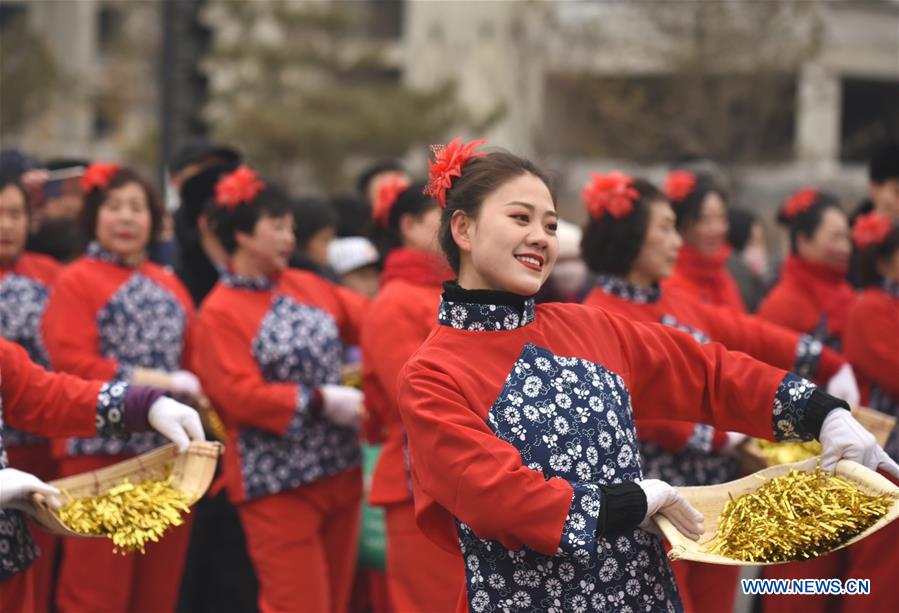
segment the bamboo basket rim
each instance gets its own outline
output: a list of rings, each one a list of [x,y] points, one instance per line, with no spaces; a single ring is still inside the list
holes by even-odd
[[[852,407],[851,413],[862,426],[874,435],[878,445],[882,447],[885,445],[890,435],[895,428],[897,423],[897,417],[886,414],[869,407],[859,405]]]
[[[172,442],[140,455],[100,469],[48,482],[63,491],[63,499],[66,492],[77,497],[94,496],[105,492],[119,484],[127,477],[133,482],[162,475],[171,469],[173,477],[173,486],[186,495],[188,504],[192,505],[203,496],[213,479],[218,457],[223,453],[224,447],[220,442],[192,441],[185,453],[179,453]],[[83,538],[107,538],[103,535],[88,535],[73,531],[60,520],[50,509],[43,496],[35,495],[32,499],[33,512],[29,514],[45,529],[58,535]]]
[[[730,493],[735,497],[754,490],[761,486],[763,482],[759,477],[769,479],[786,474],[793,469],[807,472],[815,469],[820,459],[820,455],[802,461],[768,467],[745,477],[725,483],[709,486],[680,487],[674,488],[704,515],[706,531],[699,541],[694,541],[683,535],[663,515],[655,515],[654,520],[671,545],[668,557],[672,560],[685,560],[722,565],[753,566],[765,566],[795,562],[791,560],[783,562],[751,562],[727,557],[704,551],[715,539],[720,512]],[[889,493],[899,496],[899,487],[878,473],[850,460],[841,460],[836,467],[836,474],[853,482],[864,492],[874,495]],[[828,553],[839,550],[873,534],[899,517],[899,497],[897,497],[885,515],[867,529]]]

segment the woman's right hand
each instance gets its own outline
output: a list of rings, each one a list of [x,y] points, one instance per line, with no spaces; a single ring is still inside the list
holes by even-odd
[[[57,497],[61,493],[58,489],[45,483],[33,475],[13,468],[0,469],[0,508],[12,508],[28,512],[31,508],[30,499],[33,494],[39,493],[47,497],[48,503],[55,508],[60,506]]]
[[[363,405],[364,395],[360,390],[345,386],[328,384],[319,387],[322,397],[322,415],[327,419],[338,426],[355,428],[359,427],[363,414]]]
[[[651,532],[657,532],[652,519],[654,515],[659,514],[663,515],[683,534],[693,540],[698,540],[704,531],[702,514],[698,511],[670,485],[663,481],[655,479],[646,479],[637,483],[643,490],[646,496],[647,506],[647,512],[639,527]]]

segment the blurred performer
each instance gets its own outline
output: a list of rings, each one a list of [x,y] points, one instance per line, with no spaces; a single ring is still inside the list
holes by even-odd
[[[52,289],[43,322],[43,334],[53,369],[88,378],[112,378],[164,388],[179,397],[192,401],[203,396],[199,381],[189,370],[191,325],[194,307],[187,291],[174,275],[147,260],[147,248],[158,231],[163,209],[151,186],[132,170],[113,164],[92,164],[82,177],[85,202],[82,214],[83,230],[91,240],[86,255],[62,271]],[[56,604],[60,611],[115,609],[171,610],[175,606],[189,533],[189,522],[176,528],[162,541],[149,546],[146,555],[117,556],[108,541],[97,539],[70,539],[65,542]],[[151,450],[166,441],[154,433],[136,435],[128,442],[81,437],[53,442],[64,477],[91,471]]]
[[[355,345],[367,300],[306,272],[286,269],[295,245],[291,201],[281,190],[262,181],[251,168],[243,166],[219,179],[208,214],[217,235],[230,258],[229,267],[201,308],[198,331],[204,343],[196,358],[199,373],[226,426],[229,439],[223,461],[225,482],[230,499],[236,504],[260,584],[259,606],[262,611],[344,611],[347,606],[355,568],[359,529],[361,489],[360,455],[357,431],[362,415],[362,392],[340,385],[342,342]]]
[[[363,381],[367,407],[384,443],[371,483],[370,504],[385,507],[388,587],[392,606],[397,611],[455,611],[460,586],[464,581],[464,564],[460,555],[448,553],[427,539],[415,523],[406,439],[397,404],[397,380],[403,366],[435,326],[442,284],[453,276],[440,254],[437,239],[441,210],[433,198],[423,194],[424,183],[410,184],[405,178],[395,177],[382,182],[375,201],[376,240],[385,260],[382,278],[383,288],[370,307],[362,329]]]

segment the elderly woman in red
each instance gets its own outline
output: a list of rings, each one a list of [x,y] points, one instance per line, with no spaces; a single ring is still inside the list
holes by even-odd
[[[50,287],[62,266],[47,256],[24,251],[28,232],[29,214],[27,192],[13,176],[0,177],[0,337],[17,343],[26,349],[32,361],[46,367],[50,364],[39,330]],[[58,470],[47,439],[15,430],[8,425],[0,432],[12,466],[34,474],[44,480],[55,478]],[[35,574],[34,582],[37,598],[36,604],[40,610],[49,610],[56,548],[60,539],[47,531],[41,531],[33,536],[44,555],[27,571]]]
[[[361,391],[340,385],[342,343],[356,345],[367,300],[308,272],[286,269],[295,244],[291,202],[281,190],[262,181],[252,169],[242,166],[219,179],[213,201],[208,204],[208,217],[230,258],[230,266],[203,304],[199,318],[199,333],[203,343],[196,360],[198,372],[227,429],[229,439],[222,465],[229,498],[235,503],[246,535],[248,550],[260,582],[259,605],[262,611],[343,611],[347,608],[356,560],[362,488],[358,434],[363,398]]]
[[[386,516],[387,579],[391,604],[395,611],[453,611],[456,604],[459,584],[464,580],[464,565],[458,553],[450,554],[431,543],[415,524],[404,431],[397,406],[397,380],[402,367],[424,340],[435,325],[442,283],[452,278],[452,272],[439,254],[437,239],[441,210],[434,199],[422,193],[425,184],[411,184],[398,176],[380,183],[374,207],[376,238],[385,260],[381,290],[370,306],[362,330],[363,376],[367,410],[383,432],[384,445],[372,478],[370,504],[384,507]]]
[[[737,285],[726,266],[726,262],[732,251],[727,242],[728,222],[725,193],[710,177],[682,170],[675,170],[666,177],[664,187],[665,193],[676,214],[676,228],[685,241],[679,252],[673,275],[665,282],[665,286],[681,290],[702,302],[731,308],[742,312],[746,310]]]
[[[675,227],[675,214],[665,195],[648,182],[615,172],[605,175],[594,174],[582,193],[590,218],[584,230],[581,253],[590,270],[597,275],[597,283],[583,304],[598,307],[636,321],[657,322],[688,332],[700,342],[718,341],[731,350],[742,351],[762,361],[807,377],[831,382],[827,390],[835,395],[858,394],[854,385],[842,390],[841,384],[853,377],[843,358],[814,339],[726,308],[701,303],[679,288],[661,287],[660,283],[671,275],[682,241]],[[735,479],[739,472],[739,460],[733,452],[745,436],[719,431],[708,425],[673,421],[636,420],[644,476],[661,479],[677,485],[709,485]],[[733,607],[739,568],[680,562],[673,565],[686,610],[728,610]]]
[[[832,467],[840,457],[855,457],[870,467],[883,466],[899,476],[899,470],[850,415],[847,404],[817,389],[811,382],[713,343],[700,344],[683,331],[636,323],[596,308],[557,303],[535,305],[533,298],[552,269],[558,254],[555,202],[545,174],[532,163],[505,152],[484,153],[459,139],[436,150],[428,190],[444,208],[439,239],[458,280],[445,286],[438,314],[438,325],[404,367],[399,379],[399,408],[408,437],[417,522],[427,536],[450,551],[460,548],[466,565],[466,582],[460,585],[459,611],[542,610],[684,610],[660,539],[652,533],[652,517],[661,512],[694,540],[703,533],[702,518],[666,481],[643,478],[634,423],[635,417],[702,422],[771,439],[821,439],[827,467]]]
[[[0,339],[0,426],[6,421],[18,430],[46,436],[96,436],[127,439],[129,432],[137,432],[153,428],[185,450],[190,439],[203,440],[205,435],[195,410],[163,396],[163,390],[115,381],[86,381],[70,375],[49,373],[30,361],[24,349],[13,343]],[[19,612],[33,611],[39,603],[34,600],[33,574],[25,572],[38,555],[19,509],[27,509],[30,496],[36,492],[51,496],[59,495],[59,491],[30,474],[8,467],[6,453],[0,441],[0,600],[4,611]],[[107,585],[106,590],[115,591],[115,585]]]
[[[854,292],[846,279],[851,252],[850,231],[847,217],[834,196],[811,189],[801,189],[788,198],[778,220],[788,228],[790,239],[790,254],[781,271],[781,278],[759,307],[758,316],[802,333],[812,334],[815,338],[829,346],[839,350]]]
[[[93,164],[81,179],[85,198],[82,219],[86,235],[92,239],[86,254],[62,271],[52,289],[43,322],[43,335],[53,369],[92,379],[117,378],[135,383],[155,385],[188,400],[202,394],[198,379],[187,370],[190,357],[190,330],[194,307],[187,291],[173,274],[147,260],[147,249],[161,227],[162,206],[149,184],[132,170],[113,164]],[[141,608],[170,611],[175,605],[190,528],[182,524],[164,540],[148,548],[146,555],[117,556],[107,541],[91,539],[70,539],[65,542],[56,606],[62,611]],[[165,441],[154,433],[139,433],[126,442],[96,438],[74,438],[55,442],[63,475],[73,475],[96,469],[153,449]]]

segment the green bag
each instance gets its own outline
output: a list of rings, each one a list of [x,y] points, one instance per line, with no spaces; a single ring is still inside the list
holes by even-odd
[[[363,494],[358,562],[360,568],[375,570],[385,570],[385,559],[386,537],[384,513],[383,508],[370,506],[367,502],[371,486],[371,481],[375,466],[381,451],[381,446],[372,446],[362,442],[361,446],[363,474]]]

